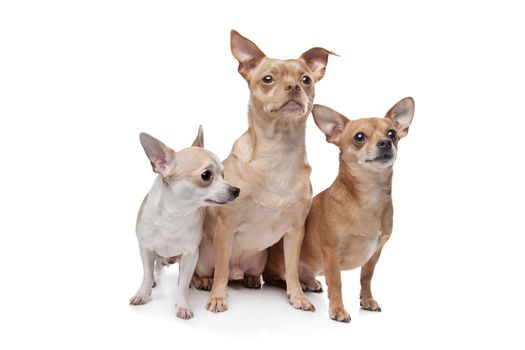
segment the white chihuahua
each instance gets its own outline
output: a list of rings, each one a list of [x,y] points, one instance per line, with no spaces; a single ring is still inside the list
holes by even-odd
[[[140,133],[140,141],[151,163],[154,172],[159,174],[142,204],[137,217],[136,231],[144,270],[143,282],[136,294],[130,300],[130,305],[141,305],[150,301],[152,289],[155,285],[154,272],[154,265],[179,262],[179,274],[176,304],[176,313],[179,318],[188,319],[193,316],[188,300],[190,282],[199,256],[199,245],[201,241],[205,206],[226,204],[238,197],[240,190],[225,182],[223,178],[223,167],[219,160],[213,153],[203,149],[203,139],[201,126],[192,147],[176,152],[146,133]]]

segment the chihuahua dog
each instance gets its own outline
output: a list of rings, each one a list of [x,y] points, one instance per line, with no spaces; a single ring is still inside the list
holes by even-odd
[[[361,305],[363,309],[373,311],[382,311],[371,293],[371,279],[382,249],[392,233],[393,209],[391,195],[393,165],[397,155],[398,141],[407,134],[414,115],[414,100],[408,97],[400,101],[389,110],[384,118],[368,118],[351,121],[330,108],[315,104],[312,113],[317,126],[325,133],[327,141],[338,146],[340,150],[340,167],[338,176],[329,188],[315,196],[305,226],[305,234],[300,255],[299,277],[304,291],[322,292],[321,284],[314,278],[323,272],[328,287],[329,307],[329,314],[332,319],[343,322],[350,322],[350,316],[344,308],[341,291],[341,271],[361,267]],[[279,254],[272,254],[267,267],[274,279],[283,278],[284,266]]]
[[[281,60],[269,58],[250,40],[232,30],[231,35],[231,52],[239,63],[238,71],[247,82],[250,92],[248,112],[249,128],[234,144],[230,155],[224,162],[225,178],[239,186],[242,191],[239,199],[227,207],[221,207],[217,213],[207,216],[199,260],[193,282],[198,289],[212,289],[206,308],[213,312],[221,312],[227,309],[227,285],[229,280],[241,280],[246,288],[261,288],[261,276],[267,260],[267,249],[284,237],[287,290],[290,303],[296,308],[304,310],[314,310],[313,306],[304,295],[298,280],[298,265],[301,242],[304,234],[304,222],[311,204],[310,167],[307,161],[305,146],[305,131],[306,121],[313,105],[315,83],[323,77],[330,52],[321,48],[313,48],[305,52],[297,59]]]
[[[192,147],[176,152],[146,133],[140,133],[140,141],[151,164],[154,172],[159,174],[141,206],[137,218],[136,231],[144,272],[142,284],[135,296],[130,299],[130,304],[135,305],[145,304],[149,301],[152,289],[155,285],[154,272],[154,265],[179,262],[179,274],[176,313],[179,318],[188,319],[193,316],[188,300],[189,288],[198,258],[201,239],[205,206],[226,204],[238,197],[240,190],[223,181],[223,167],[216,156],[203,148],[202,128],[201,127]]]

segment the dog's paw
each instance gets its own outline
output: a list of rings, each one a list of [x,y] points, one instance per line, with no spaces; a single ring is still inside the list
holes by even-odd
[[[379,305],[375,299],[370,297],[371,298],[361,298],[360,304],[362,309],[370,311],[381,312],[381,309]]]
[[[321,293],[324,291],[320,282],[314,279],[307,283],[302,283],[301,281],[301,287],[304,293],[305,292]]]
[[[242,285],[246,288],[253,289],[260,289],[261,287],[261,277],[260,275],[256,276],[249,276],[245,275],[242,281]]]
[[[212,289],[213,283],[213,278],[211,277],[201,277],[195,274],[194,274],[192,278],[193,285],[194,285],[196,289],[201,290],[209,291]]]
[[[313,304],[303,295],[289,295],[288,298],[289,298],[289,302],[294,308],[299,309],[305,311],[315,311],[315,308]]]
[[[226,297],[218,296],[210,296],[210,297],[207,303],[207,310],[208,310],[215,313],[219,312],[223,312],[227,310],[228,308],[227,302],[227,298]]]
[[[191,309],[187,308],[180,307],[176,307],[176,316],[182,319],[187,320],[193,317],[193,313]]]
[[[338,307],[330,308],[329,315],[331,319],[336,321],[343,322],[347,323],[350,322],[351,318],[347,311],[341,306],[342,307]]]
[[[129,304],[132,305],[141,305],[145,304],[151,300],[151,297],[147,295],[142,295],[138,294],[129,299]]]

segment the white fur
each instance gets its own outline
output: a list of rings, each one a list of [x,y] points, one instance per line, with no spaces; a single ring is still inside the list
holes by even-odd
[[[137,236],[141,247],[155,252],[158,256],[168,258],[185,254],[193,254],[197,251],[202,235],[202,216],[200,212],[202,204],[192,200],[184,200],[188,197],[185,192],[191,190],[181,184],[170,189],[160,176],[158,176],[152,188],[149,193],[144,206],[141,219],[137,226]]]
[[[135,296],[130,299],[130,305],[140,305],[149,301],[154,283],[155,262],[158,265],[176,261],[179,263],[179,278],[176,296],[177,300],[176,315],[184,319],[192,318],[193,314],[188,301],[189,287],[198,259],[203,227],[204,207],[229,202],[238,196],[231,191],[237,190],[224,181],[222,175],[222,166],[215,155],[201,148],[192,147],[176,153],[154,138],[146,134],[141,134],[141,141],[148,157],[154,165],[154,171],[159,173],[142,205],[137,222],[136,231],[144,272],[143,281]],[[212,174],[209,178],[209,184],[199,183],[195,177],[207,170]],[[196,143],[203,144],[202,132],[200,128]],[[195,168],[196,175],[188,170],[188,164]]]
[[[134,297],[129,302],[133,304],[143,304],[149,300],[154,282],[154,262],[160,258],[169,258],[176,257],[179,264],[179,279],[177,293],[177,303],[176,312],[177,316],[186,319],[193,316],[188,299],[190,281],[195,269],[198,258],[199,246],[202,236],[202,226],[203,220],[202,209],[202,202],[196,202],[187,194],[188,188],[183,184],[170,186],[164,182],[163,178],[159,175],[155,181],[145,201],[136,229],[144,270],[144,276],[142,284]]]

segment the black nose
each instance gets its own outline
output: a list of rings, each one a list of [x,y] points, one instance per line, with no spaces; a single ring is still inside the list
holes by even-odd
[[[392,148],[392,144],[390,140],[384,139],[382,140],[381,140],[377,143],[377,147],[382,150],[390,150]]]
[[[285,89],[288,92],[293,95],[295,95],[299,93],[301,88],[300,87],[298,84],[290,84],[292,85],[287,85]]]
[[[230,193],[235,197],[233,198],[237,198],[239,196],[240,190],[239,188],[235,187],[230,187]]]

